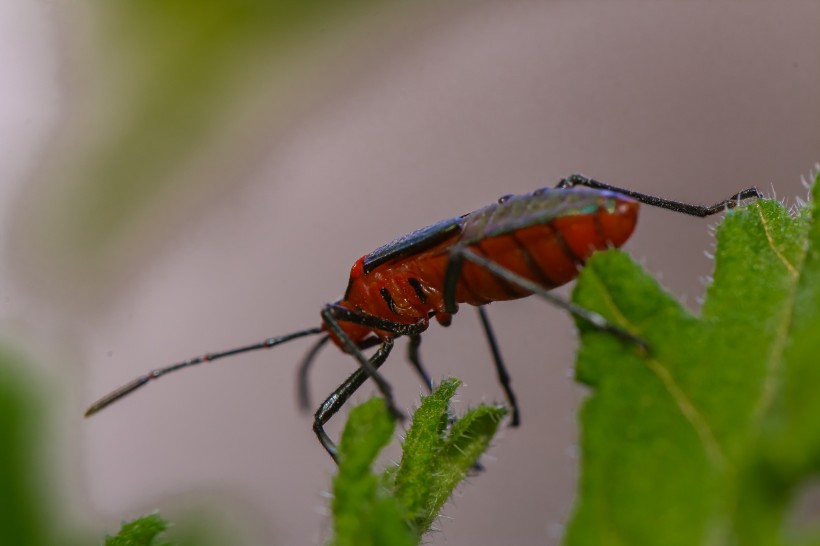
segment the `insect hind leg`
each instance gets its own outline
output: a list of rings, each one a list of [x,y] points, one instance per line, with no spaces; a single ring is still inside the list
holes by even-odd
[[[573,174],[557,183],[556,188],[570,188],[581,186],[593,189],[610,191],[625,195],[645,204],[674,211],[683,214],[699,217],[707,217],[738,206],[741,201],[748,199],[758,199],[763,197],[762,193],[755,187],[751,187],[738,192],[730,197],[710,206],[696,205],[662,198],[613,186],[606,183],[577,174]]]
[[[575,304],[551,293],[542,286],[465,247],[457,247],[450,252],[456,255],[450,259],[458,259],[460,264],[465,260],[472,262],[507,282],[522,289],[526,290],[586,321],[596,329],[608,332],[623,340],[634,344],[645,349],[649,349],[645,341],[626,330],[610,322],[600,314]],[[459,267],[456,276],[461,273]]]

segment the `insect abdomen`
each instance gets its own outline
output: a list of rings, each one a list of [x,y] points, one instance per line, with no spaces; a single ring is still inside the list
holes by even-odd
[[[549,289],[565,284],[576,277],[579,269],[594,251],[621,246],[631,234],[636,224],[638,203],[629,198],[601,197],[601,202],[595,211],[581,214],[577,213],[557,217],[545,223],[519,228],[504,234],[478,240],[466,246],[509,270]],[[529,292],[513,286],[479,266],[465,262],[457,287],[456,301],[476,305],[528,296]]]

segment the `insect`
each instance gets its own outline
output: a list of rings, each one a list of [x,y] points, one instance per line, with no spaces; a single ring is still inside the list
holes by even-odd
[[[503,196],[495,203],[470,213],[438,222],[396,239],[355,261],[344,296],[321,310],[322,325],[237,348],[206,354],[154,370],[131,381],[92,404],[84,415],[90,416],[155,379],[174,371],[241,353],[270,348],[298,338],[320,334],[300,366],[299,381],[300,403],[307,406],[307,372],[321,349],[329,340],[358,361],[359,367],[320,406],[314,415],[313,429],[324,448],[337,461],[336,448],[323,427],[368,377],[374,380],[393,415],[403,418],[394,401],[391,388],[378,369],[387,359],[397,337],[408,336],[408,359],[430,390],[433,384],[418,355],[422,334],[433,320],[448,326],[460,303],[476,306],[490,346],[497,374],[511,409],[511,426],[517,426],[521,420],[518,404],[483,305],[494,301],[511,300],[537,294],[600,329],[644,347],[646,343],[595,313],[552,295],[549,290],[575,279],[579,269],[594,251],[624,245],[636,225],[639,202],[696,217],[706,217],[737,206],[742,200],[763,197],[754,186],[710,206],[691,205],[619,188],[577,174],[561,180],[556,187],[540,189],[528,194]],[[379,346],[369,358],[362,351]]]

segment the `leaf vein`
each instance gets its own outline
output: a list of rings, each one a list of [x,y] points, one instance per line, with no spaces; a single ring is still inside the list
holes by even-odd
[[[714,466],[723,471],[726,465],[726,459],[720,446],[711,428],[691,400],[677,383],[669,369],[662,364],[657,358],[646,358],[648,368],[658,377],[668,392],[672,397],[681,413],[694,429],[700,440],[708,457],[712,462]]]
[[[642,359],[650,370],[659,378],[664,387],[672,398],[683,416],[690,424],[699,438],[708,457],[717,468],[724,471],[726,463],[726,459],[720,446],[711,428],[691,400],[677,383],[668,367],[664,366],[658,359],[647,357]],[[607,285],[601,281],[606,299],[606,304],[618,318],[618,321],[632,331],[638,329],[625,316],[615,302]]]
[[[770,231],[768,222],[763,214],[762,208],[758,206],[757,210],[768,244],[774,253],[787,269],[792,277],[797,278],[799,273],[795,267],[784,255],[779,249],[775,243],[772,235]]]
[[[771,405],[775,397],[780,381],[780,375],[784,366],[783,353],[792,321],[798,282],[800,274],[798,270],[778,249],[770,232],[769,224],[761,208],[757,207],[758,215],[769,245],[773,252],[786,267],[794,281],[790,288],[788,297],[783,306],[783,319],[779,319],[768,360],[768,364],[761,391],[760,398],[754,409],[753,415],[756,420],[760,419]],[[805,257],[805,249],[800,257],[801,267]]]

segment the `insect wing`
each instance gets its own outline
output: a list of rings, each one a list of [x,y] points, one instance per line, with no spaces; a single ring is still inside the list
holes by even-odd
[[[624,197],[616,193],[599,190],[575,189],[545,189],[533,193],[510,196],[501,203],[486,207],[464,217],[464,231],[460,243],[466,245],[476,244],[487,238],[505,235],[527,227],[547,224],[560,217],[593,214],[602,206],[614,206],[615,200]]]
[[[463,217],[456,217],[441,221],[414,231],[378,248],[364,257],[364,272],[368,273],[380,265],[398,259],[408,257],[428,249],[460,233],[463,221]]]

